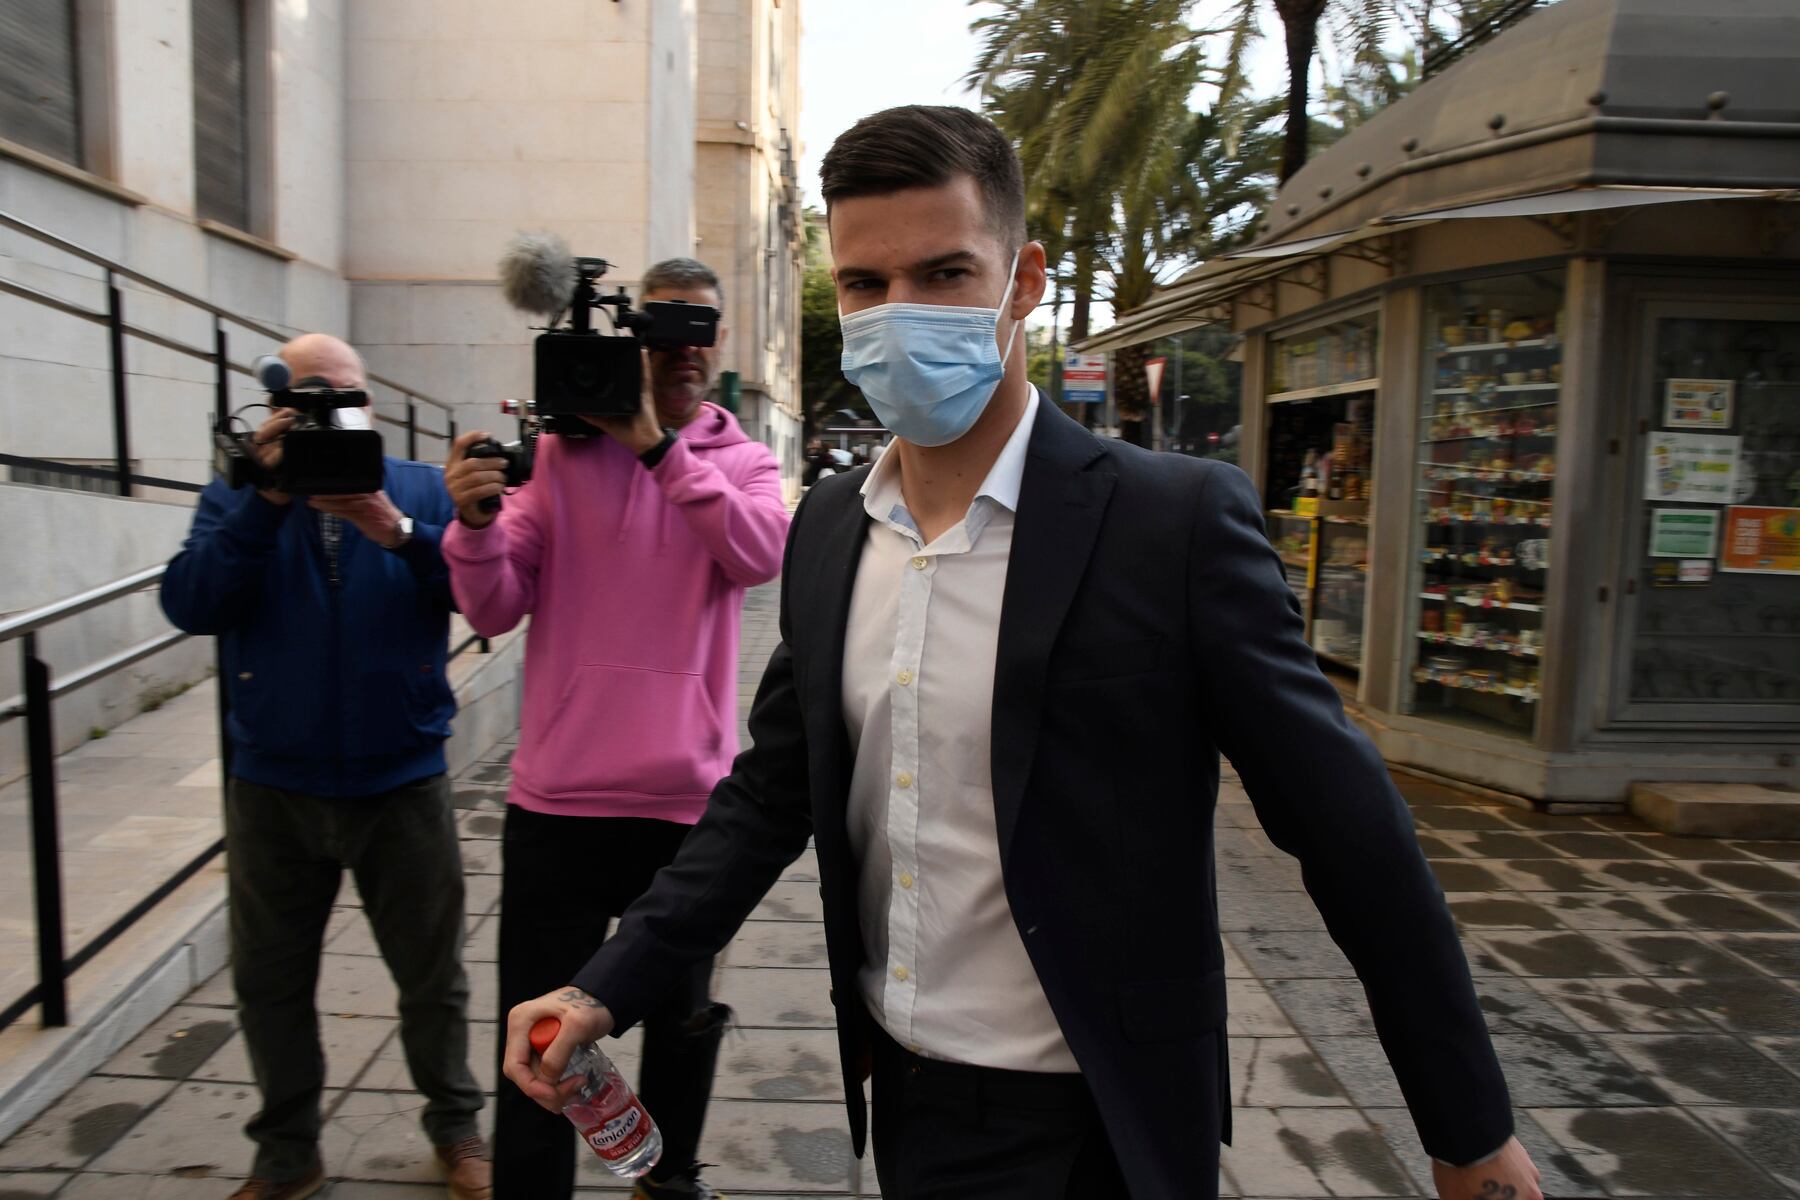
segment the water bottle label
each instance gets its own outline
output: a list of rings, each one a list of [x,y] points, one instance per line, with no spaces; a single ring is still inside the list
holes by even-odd
[[[612,1161],[624,1159],[640,1147],[654,1127],[641,1102],[634,1097],[629,1106],[611,1118],[582,1131],[583,1138],[603,1160]]]

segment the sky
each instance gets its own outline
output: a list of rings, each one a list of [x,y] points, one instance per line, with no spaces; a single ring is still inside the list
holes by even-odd
[[[808,205],[819,205],[818,171],[821,160],[835,138],[863,116],[890,107],[912,103],[977,105],[975,95],[962,80],[977,55],[978,41],[968,25],[992,6],[967,0],[804,0],[801,11],[801,183]],[[1263,37],[1251,73],[1264,86],[1279,86],[1285,72],[1278,38]],[[1111,306],[1096,303],[1092,326],[1097,330],[1112,324]],[[1029,325],[1048,325],[1049,307]]]

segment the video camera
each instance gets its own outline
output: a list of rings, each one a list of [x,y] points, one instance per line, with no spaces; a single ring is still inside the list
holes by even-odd
[[[517,487],[530,480],[535,460],[536,438],[542,433],[588,438],[598,431],[582,417],[631,417],[640,412],[643,383],[642,351],[716,344],[720,312],[711,306],[680,301],[652,301],[634,310],[625,289],[603,295],[596,287],[611,265],[604,259],[574,256],[560,236],[546,233],[516,235],[499,264],[503,294],[511,307],[548,318],[549,324],[534,342],[534,400],[505,400],[501,411],[519,418],[519,440],[504,444],[490,438],[469,448],[468,457],[503,459],[507,487]],[[615,336],[604,336],[593,326],[592,312],[605,309]],[[502,507],[499,496],[481,501],[481,509],[490,513]]]
[[[384,481],[383,444],[379,433],[369,428],[346,428],[335,423],[338,411],[365,408],[369,399],[363,390],[330,388],[323,379],[309,377],[294,384],[289,366],[277,356],[263,356],[253,365],[253,373],[268,392],[270,409],[292,408],[299,413],[294,423],[281,438],[282,458],[273,468],[264,468],[255,454],[254,431],[235,428],[236,415],[222,419],[213,431],[215,471],[234,489],[250,486],[297,495],[356,495],[380,491]]]
[[[628,417],[639,413],[643,380],[641,350],[715,345],[720,313],[712,306],[676,301],[653,301],[634,309],[623,287],[613,294],[600,294],[596,284],[611,266],[605,259],[572,256],[565,241],[553,234],[520,234],[510,243],[500,265],[503,294],[514,308],[550,318],[534,345],[534,410],[544,432],[587,435],[595,431],[577,418],[585,416]],[[615,334],[628,336],[603,336],[593,327],[592,312],[605,308]],[[567,326],[557,327],[566,313]]]

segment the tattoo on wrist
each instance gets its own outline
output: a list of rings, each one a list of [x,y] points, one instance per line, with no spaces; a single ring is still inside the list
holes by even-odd
[[[1482,1200],[1515,1200],[1518,1192],[1513,1185],[1504,1183],[1492,1178],[1481,1181],[1479,1195]]]
[[[579,1007],[598,1008],[603,1007],[597,999],[578,988],[569,988],[555,998],[561,1002]]]

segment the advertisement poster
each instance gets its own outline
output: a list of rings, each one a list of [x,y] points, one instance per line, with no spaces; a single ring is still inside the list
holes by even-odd
[[[1728,429],[1732,422],[1734,390],[1734,380],[1671,379],[1666,382],[1664,424],[1668,426],[1722,430]]]
[[[1726,509],[1724,538],[1720,566],[1723,571],[1742,573],[1800,574],[1800,508],[1784,508],[1736,506]]]
[[[1106,396],[1107,358],[1106,354],[1080,354],[1069,352],[1064,359],[1062,402],[1067,404],[1082,403],[1104,403]]]
[[[1716,552],[1719,523],[1719,511],[1715,509],[1690,509],[1656,508],[1651,510],[1651,532],[1650,555],[1656,558],[1711,559]]]
[[[1652,432],[1649,436],[1645,499],[1655,501],[1725,505],[1736,499],[1733,493],[1740,437],[1728,435]]]
[[[1665,559],[1651,563],[1652,585],[1659,588],[1696,587],[1706,585],[1712,578],[1714,563],[1709,559],[1681,560]]]

